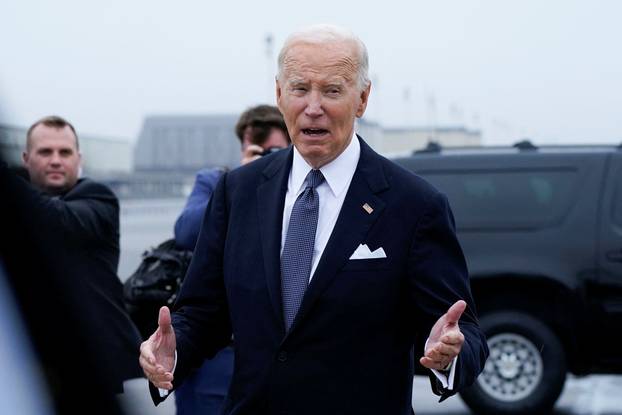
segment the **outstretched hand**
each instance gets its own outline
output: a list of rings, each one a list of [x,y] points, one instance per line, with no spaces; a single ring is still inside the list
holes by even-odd
[[[172,386],[173,376],[172,371],[174,366],[175,360],[176,340],[174,331],[171,322],[171,316],[168,307],[162,307],[159,312],[158,323],[158,329],[145,341],[141,345],[139,362],[146,376],[156,387],[171,390]]]
[[[429,337],[424,356],[420,359],[420,363],[425,367],[431,369],[442,370],[446,369],[450,362],[459,354],[464,341],[464,336],[460,330],[458,322],[467,305],[465,301],[459,300],[451,306],[447,312],[438,320],[432,328]]]

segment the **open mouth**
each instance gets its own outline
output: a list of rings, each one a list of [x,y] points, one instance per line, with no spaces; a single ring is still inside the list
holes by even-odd
[[[307,128],[303,129],[302,130],[303,134],[310,136],[316,137],[320,137],[325,135],[329,133],[329,131],[325,129]]]

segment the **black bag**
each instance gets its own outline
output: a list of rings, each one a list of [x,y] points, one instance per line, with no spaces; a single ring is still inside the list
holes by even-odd
[[[125,301],[129,314],[145,339],[157,328],[158,311],[161,306],[172,306],[176,300],[192,256],[192,251],[182,250],[176,248],[174,239],[169,239],[156,247],[144,252],[142,261],[138,268],[127,280],[124,284],[123,293]]]

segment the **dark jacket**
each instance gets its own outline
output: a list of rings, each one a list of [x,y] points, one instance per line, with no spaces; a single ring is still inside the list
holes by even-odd
[[[454,391],[443,391],[433,382],[433,389],[447,396],[471,384],[482,369],[487,355],[486,340],[478,325],[464,258],[455,235],[453,218],[445,197],[423,180],[379,156],[361,140],[360,159],[333,231],[311,281],[291,330],[286,334],[283,321],[280,281],[280,250],[283,207],[293,150],[279,152],[224,175],[213,194],[186,279],[173,318],[178,354],[174,386],[195,366],[227,344],[232,334],[235,340],[235,369],[224,412],[231,415],[284,414],[410,414],[414,354],[420,358],[424,345],[416,340],[426,338],[433,324],[458,299],[464,299],[469,305],[459,322],[466,339],[457,362]],[[387,258],[348,260],[360,244],[367,244],[372,252],[382,246]],[[363,208],[366,203],[374,209],[370,212]]]
[[[18,179],[28,196],[28,203],[41,213],[40,223],[45,227],[44,231],[53,236],[62,249],[68,266],[67,273],[68,278],[79,278],[87,295],[91,313],[85,313],[83,317],[89,319],[86,323],[92,327],[101,349],[105,351],[101,357],[110,374],[111,385],[116,391],[121,392],[123,380],[142,376],[142,371],[138,363],[140,336],[125,310],[122,295],[122,285],[116,273],[120,256],[119,239],[119,205],[116,197],[108,187],[88,179],[80,179],[74,187],[60,196],[49,196],[34,189],[27,183]]]
[[[32,368],[40,383],[30,385],[26,393],[31,395],[36,404],[42,384],[45,389],[44,400],[54,406],[54,413],[63,414],[83,413],[87,407],[89,414],[102,414],[109,415],[122,413],[114,393],[119,391],[121,384],[112,379],[109,360],[101,357],[110,353],[100,342],[101,334],[93,326],[93,322],[100,318],[101,312],[93,308],[90,291],[82,276],[73,272],[73,261],[67,253],[62,235],[52,232],[47,221],[41,219],[44,214],[38,201],[39,195],[25,181],[3,166],[0,159],[0,253],[0,268],[7,273],[12,298],[18,306],[19,315],[1,315],[0,320],[11,323],[14,318],[24,323],[3,334],[19,343],[20,334],[25,330],[28,341],[15,351],[20,358],[14,364],[27,366],[25,370]]]

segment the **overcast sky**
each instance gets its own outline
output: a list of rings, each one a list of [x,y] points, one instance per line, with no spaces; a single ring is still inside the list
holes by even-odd
[[[388,126],[461,125],[482,130],[486,143],[509,143],[520,137],[531,137],[536,143],[622,142],[622,1],[527,0],[517,1],[418,1],[294,1],[197,1],[112,0],[105,2],[58,0],[6,0],[0,6],[0,121],[24,127],[43,115],[55,113],[72,120],[80,132],[135,139],[146,114],[173,114],[236,113],[255,103],[274,103],[274,78],[276,56],[286,36],[295,29],[320,21],[348,27],[361,37],[369,49],[372,92],[366,118]],[[271,33],[274,46],[270,59],[265,40]]]

